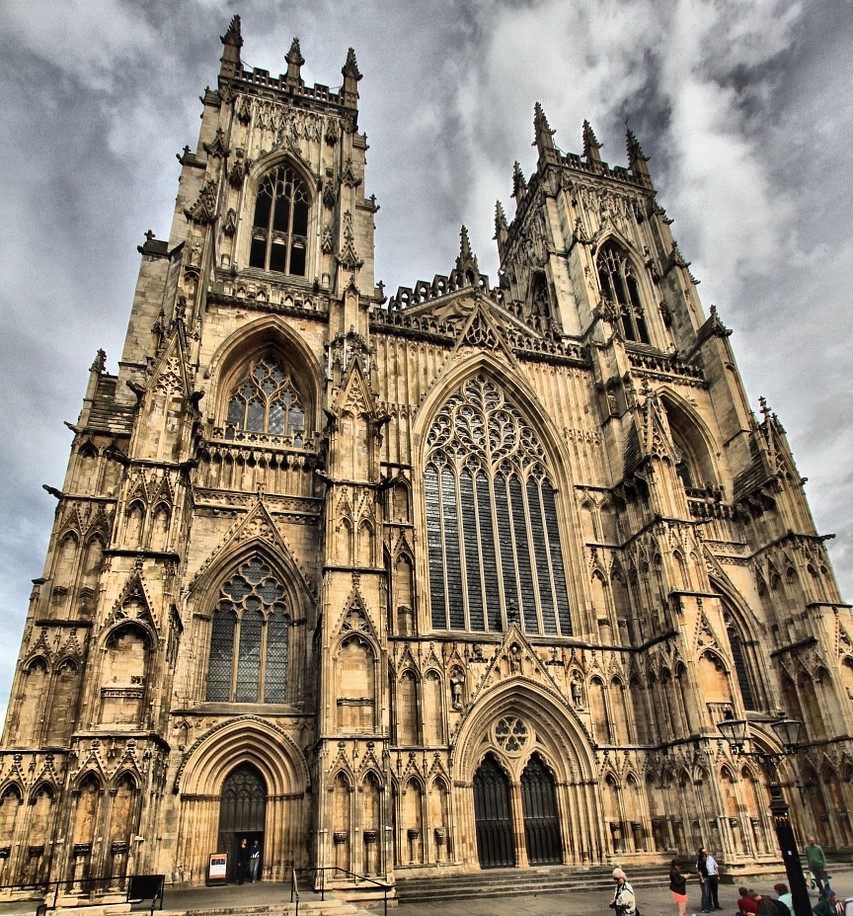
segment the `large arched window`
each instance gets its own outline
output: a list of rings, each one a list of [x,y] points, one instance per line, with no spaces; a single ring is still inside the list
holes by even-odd
[[[292,376],[275,353],[270,352],[249,359],[237,377],[229,394],[228,409],[226,423],[226,438],[234,438],[237,430],[275,435],[298,436],[304,434],[305,424],[304,403],[298,387]]]
[[[220,591],[220,599],[213,614],[206,697],[207,701],[282,703],[286,701],[287,662],[290,618],[286,608],[284,590],[266,562],[256,556],[241,565],[240,569],[223,584]]]
[[[517,611],[524,631],[534,634],[570,635],[572,631],[555,496],[541,448],[532,430],[494,384],[481,375],[470,380],[447,401],[427,435],[425,489],[432,623],[438,629],[502,632]]]
[[[632,264],[624,251],[613,242],[607,242],[598,254],[597,263],[600,287],[603,297],[609,301],[616,310],[618,322],[624,337],[628,340],[650,343],[641,305],[638,287]]]
[[[306,185],[292,167],[282,164],[267,174],[260,183],[256,201],[249,263],[251,267],[298,276],[305,276],[308,223],[310,199]]]

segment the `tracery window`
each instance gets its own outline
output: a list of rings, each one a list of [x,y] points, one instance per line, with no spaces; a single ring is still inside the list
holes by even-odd
[[[556,502],[541,446],[525,421],[492,382],[480,375],[468,381],[446,404],[427,435],[425,491],[432,625],[439,629],[502,632],[516,612],[523,630],[530,634],[571,635],[572,629]]]
[[[602,294],[615,308],[618,322],[624,337],[628,340],[650,343],[633,266],[625,252],[613,242],[608,242],[602,247],[597,259],[599,281]]]
[[[256,201],[249,263],[251,267],[298,276],[305,276],[308,222],[310,199],[306,185],[292,167],[282,164],[267,174],[259,186]]]
[[[290,618],[287,612],[284,589],[265,562],[256,556],[241,565],[240,569],[221,586],[219,601],[213,615],[206,695],[207,701],[282,703],[286,701],[287,664]]]
[[[747,663],[745,656],[743,644],[737,631],[733,626],[727,626],[727,632],[739,688],[745,709],[754,710],[758,708],[755,699]]]
[[[274,352],[250,359],[239,374],[230,393],[226,423],[226,438],[234,438],[236,430],[277,435],[298,436],[304,433],[305,423],[305,412],[300,392],[289,371],[285,369]]]

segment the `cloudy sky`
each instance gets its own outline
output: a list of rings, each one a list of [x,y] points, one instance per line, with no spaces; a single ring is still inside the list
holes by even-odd
[[[853,4],[848,0],[541,0],[245,1],[239,5],[221,0],[5,0],[0,30],[5,62],[0,77],[5,112],[0,156],[4,230],[0,235],[0,344],[2,348],[0,558],[5,571],[0,588],[0,717],[8,697],[33,577],[40,576],[55,505],[41,483],[61,487],[72,435],[62,423],[76,420],[94,352],[103,346],[115,372],[146,229],[166,238],[180,169],[174,153],[197,142],[201,91],[216,84],[221,36],[234,12],[242,14],[243,63],[281,73],[292,36],[300,37],[306,82],[338,86],[348,46],[354,46],[362,74],[359,124],[370,140],[365,193],[378,195],[376,274],[389,290],[450,271],[457,253],[459,226],[466,223],[482,270],[496,273],[492,213],[499,197],[511,216],[511,171],[517,158],[528,176],[535,166],[532,127],[534,101],[541,101],[561,150],[580,153],[582,119],[590,119],[610,164],[625,164],[624,119],[639,136],[683,254],[691,263],[706,310],[714,302],[728,327],[753,405],[764,394],[787,429],[820,532],[837,534],[829,547],[846,600],[853,600],[853,302],[853,184],[849,159],[853,148]]]

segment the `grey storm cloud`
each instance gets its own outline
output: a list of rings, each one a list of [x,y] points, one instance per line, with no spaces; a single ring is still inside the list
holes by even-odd
[[[337,85],[349,45],[355,47],[361,71],[360,129],[369,135],[366,193],[378,195],[376,273],[390,291],[451,269],[465,222],[483,271],[497,271],[492,221],[497,198],[512,215],[511,176],[515,159],[528,176],[535,166],[532,125],[534,102],[541,101],[560,149],[579,153],[583,118],[591,120],[609,162],[625,164],[625,119],[641,139],[659,194],[707,308],[714,302],[728,326],[751,401],[764,394],[787,428],[820,531],[838,534],[828,545],[844,594],[853,595],[853,466],[851,295],[853,185],[846,165],[853,142],[853,92],[848,50],[853,42],[853,7],[846,1],[707,0],[468,0],[331,3],[131,2],[127,0],[9,0],[0,27],[6,63],[0,76],[6,114],[0,183],[5,204],[0,297],[3,396],[0,400],[2,487],[0,543],[5,573],[0,591],[6,638],[0,647],[0,714],[9,692],[33,578],[41,575],[55,504],[40,484],[61,487],[71,436],[62,421],[75,421],[95,350],[102,346],[115,370],[139,265],[136,247],[149,227],[162,239],[169,231],[179,169],[174,154],[197,140],[200,92],[215,83],[223,34],[233,13],[242,14],[244,63],[281,73],[292,36],[300,36],[306,81]]]

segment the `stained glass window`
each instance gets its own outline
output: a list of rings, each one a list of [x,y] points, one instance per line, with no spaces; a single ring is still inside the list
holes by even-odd
[[[442,408],[427,436],[425,494],[432,624],[438,629],[502,632],[513,615],[530,634],[571,635],[572,631],[555,498],[542,449],[529,426],[493,383],[480,375],[467,382]]]
[[[623,251],[614,242],[608,242],[602,248],[597,259],[597,265],[602,296],[615,308],[619,325],[625,338],[629,340],[648,343],[649,339],[639,295],[638,285],[631,262]]]
[[[219,603],[213,613],[206,696],[207,701],[282,703],[286,701],[286,683],[290,617],[287,611],[284,590],[266,563],[259,557],[254,557],[242,565],[221,587]]]
[[[310,199],[305,183],[290,166],[281,165],[266,175],[259,186],[256,202],[250,256],[250,266],[276,272],[305,277],[309,207]]]
[[[239,375],[231,390],[226,421],[226,438],[233,438],[235,430],[300,437],[304,436],[305,414],[300,392],[290,373],[284,369],[275,353],[268,353],[262,357],[249,360]]]

